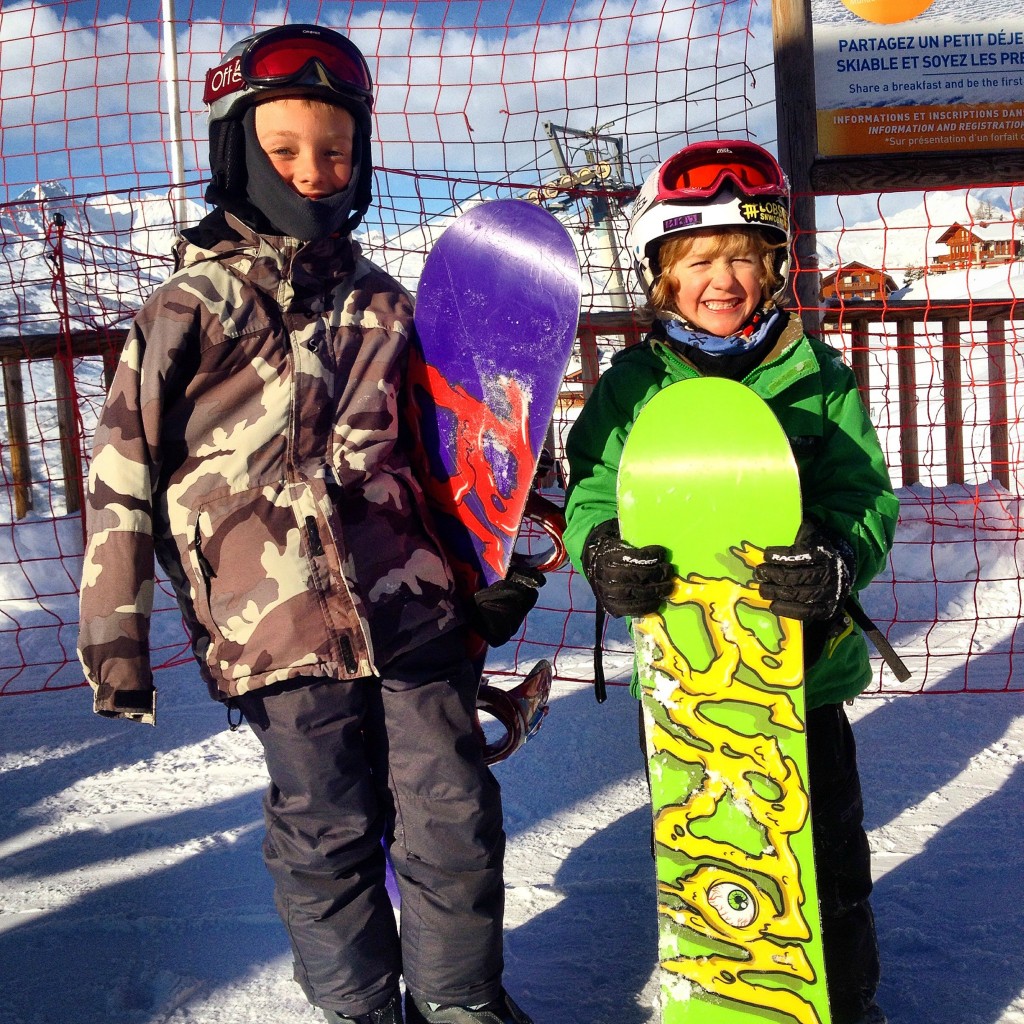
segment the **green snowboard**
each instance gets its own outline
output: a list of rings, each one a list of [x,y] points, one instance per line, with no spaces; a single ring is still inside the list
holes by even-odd
[[[824,974],[806,780],[802,637],[800,623],[772,615],[750,578],[768,545],[788,545],[794,540],[801,518],[800,484],[788,440],[768,406],[746,386],[725,379],[703,378],[678,382],[659,392],[641,411],[627,439],[619,469],[618,500],[622,537],[635,545],[663,544],[678,574],[674,591],[660,613],[633,620],[651,783],[658,884],[659,942],[664,1024],[830,1024]]]

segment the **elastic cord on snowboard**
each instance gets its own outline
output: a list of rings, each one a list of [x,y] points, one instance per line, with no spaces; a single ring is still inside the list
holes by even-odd
[[[606,611],[601,603],[597,600],[595,608],[595,634],[594,657],[594,686],[596,702],[601,703],[606,701],[607,697],[606,684],[603,666],[603,633],[606,616]]]
[[[882,632],[855,600],[847,599],[844,609],[872,643],[880,656],[899,682],[906,682],[912,673],[890,644]],[[603,665],[603,633],[606,616],[605,608],[597,600],[595,610],[595,632],[593,665],[595,698],[599,704],[607,700],[606,682]]]

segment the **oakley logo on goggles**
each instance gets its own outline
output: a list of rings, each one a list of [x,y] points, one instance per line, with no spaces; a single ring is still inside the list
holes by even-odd
[[[675,198],[712,198],[728,179],[743,193],[748,196],[775,194],[787,191],[785,177],[780,167],[768,154],[756,147],[712,141],[692,145],[665,164],[661,174],[661,190]]]
[[[372,107],[372,82],[368,67],[360,51],[345,37],[329,29],[291,26],[284,26],[261,34],[252,40],[240,55],[210,70],[206,76],[203,102],[209,104],[224,96],[248,87],[256,90],[308,85],[329,87],[343,95],[354,95]]]

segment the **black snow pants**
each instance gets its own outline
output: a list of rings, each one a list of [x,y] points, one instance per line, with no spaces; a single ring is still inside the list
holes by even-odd
[[[857,764],[855,738],[842,704],[830,704],[809,711],[807,718],[808,762],[812,824],[826,976],[833,1024],[856,1024],[873,1001],[880,977],[879,953],[870,898],[872,887],[870,851],[863,825],[863,799]],[[646,760],[645,729],[642,708],[640,715],[640,744]],[[656,851],[652,832],[652,855]]]
[[[863,825],[863,801],[856,756],[856,745],[852,729],[842,704],[830,704],[809,711],[807,718],[808,758],[812,821],[825,965],[833,1024],[855,1024],[875,998],[881,972],[873,914],[869,899],[872,889],[870,851]]]
[[[275,884],[275,901],[293,947],[296,979],[313,1005],[351,1017],[376,1009],[397,993],[400,974],[417,997],[445,1003],[478,1004],[496,997],[501,990],[504,837],[499,785],[483,762],[473,726],[478,675],[464,655],[461,635],[456,631],[386,665],[382,677],[343,681],[306,678],[242,695],[235,702],[263,746],[271,782],[264,799],[266,830],[263,856]],[[401,934],[385,887],[386,861],[382,838],[389,846],[401,897]]]

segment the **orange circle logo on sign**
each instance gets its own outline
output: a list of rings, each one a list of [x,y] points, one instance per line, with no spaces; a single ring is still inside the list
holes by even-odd
[[[892,24],[909,20],[921,14],[931,6],[934,0],[842,0],[845,7],[856,15],[870,22],[882,24]]]

